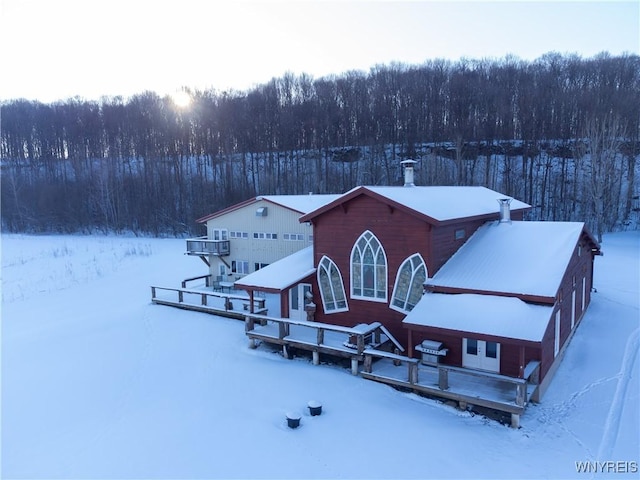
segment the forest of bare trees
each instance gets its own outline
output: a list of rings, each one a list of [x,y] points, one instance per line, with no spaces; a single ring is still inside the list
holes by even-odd
[[[127,99],[107,97],[95,102],[76,98],[50,104],[26,100],[5,101],[1,106],[1,207],[3,232],[55,232],[120,231],[159,235],[201,234],[194,219],[257,194],[341,193],[359,184],[400,184],[400,160],[416,159],[416,183],[423,185],[485,185],[533,205],[529,219],[584,220],[597,235],[638,221],[638,187],[636,175],[640,153],[640,57],[634,55],[612,56],[604,53],[592,58],[551,53],[531,62],[512,57],[491,60],[429,61],[419,65],[390,64],[318,79],[290,73],[245,92],[190,91],[193,100],[189,108],[179,108],[168,98],[147,91]]]

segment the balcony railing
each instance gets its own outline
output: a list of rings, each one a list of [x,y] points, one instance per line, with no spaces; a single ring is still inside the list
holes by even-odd
[[[187,255],[205,255],[228,256],[230,253],[230,240],[209,240],[206,236],[202,237],[187,239]]]

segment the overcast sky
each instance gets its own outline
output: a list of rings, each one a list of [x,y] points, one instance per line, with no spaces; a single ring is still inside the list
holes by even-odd
[[[0,100],[19,98],[35,99],[46,102],[77,96],[87,99],[118,95],[127,96],[149,90],[165,95],[183,87],[245,90],[288,72],[309,74],[316,78],[355,69],[367,71],[374,65],[394,62],[418,64],[428,59],[501,58],[510,53],[529,61],[551,51],[590,57],[605,50],[614,55],[625,53],[640,54],[640,1],[630,1],[450,1],[349,1],[299,0],[295,1],[193,0],[2,0],[0,31]]]

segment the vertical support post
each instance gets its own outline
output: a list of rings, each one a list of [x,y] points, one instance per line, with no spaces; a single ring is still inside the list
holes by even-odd
[[[364,363],[363,368],[366,373],[371,373],[372,371],[372,359],[373,361],[372,355],[365,355],[364,358]]]
[[[410,383],[413,384],[417,384],[418,382],[418,367],[417,363],[413,362],[408,362],[408,367],[409,373],[408,378]]]
[[[201,299],[201,303],[203,306],[207,306],[207,295],[206,293],[202,293]]]
[[[324,329],[320,328],[317,331],[317,344],[320,345],[324,343]]]
[[[440,367],[438,367],[439,379],[438,385],[440,390],[446,390],[449,388],[448,379],[448,370],[444,368]]]
[[[178,293],[178,297],[179,303],[182,303],[183,301],[183,291],[179,290]]]
[[[519,350],[519,372],[518,377],[520,378],[524,378],[524,374],[525,366],[524,361],[525,363],[525,347],[520,345]]]
[[[519,428],[520,424],[520,415],[515,413],[512,413],[511,416],[511,427],[516,429]]]
[[[357,351],[360,356],[363,353],[364,349],[364,335],[362,334],[357,334]]]
[[[156,297],[156,288],[155,286],[151,286],[152,298],[153,301]]]
[[[255,321],[253,317],[246,316],[245,319],[245,332],[253,331],[255,326]]]
[[[351,371],[352,375],[358,375],[358,360],[356,357],[352,357],[351,360]]]
[[[284,344],[282,348],[283,348],[283,354],[284,358],[289,359],[291,359],[292,358],[286,344]]]
[[[312,352],[313,358],[313,365],[318,365],[320,364],[320,360],[319,353],[316,349]]]
[[[516,387],[516,405],[523,407],[525,402],[526,383],[518,383]]]

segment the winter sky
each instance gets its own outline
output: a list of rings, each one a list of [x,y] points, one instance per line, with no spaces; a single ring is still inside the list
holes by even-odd
[[[352,70],[368,71],[371,66],[396,62],[418,64],[428,59],[502,58],[509,53],[529,61],[551,51],[591,57],[605,50],[613,55],[640,52],[640,1],[574,1],[434,1],[308,0],[274,1],[222,0],[1,0],[0,55],[3,67],[0,77],[0,100],[24,98],[49,102],[76,96],[87,99],[118,95],[127,96],[149,90],[167,95],[183,87],[245,90],[288,72],[308,74],[315,78]]]

